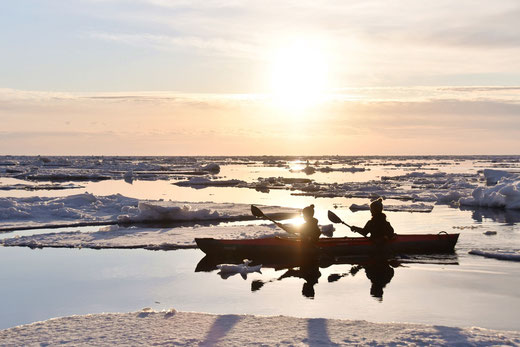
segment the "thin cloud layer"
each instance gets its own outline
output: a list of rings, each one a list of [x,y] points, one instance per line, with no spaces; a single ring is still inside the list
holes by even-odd
[[[470,154],[515,153],[520,143],[518,120],[520,113],[520,88],[467,87],[463,88],[409,88],[351,89],[349,94],[336,95],[308,109],[292,113],[285,109],[281,109],[265,95],[206,95],[157,92],[129,93],[46,93],[6,90],[0,91],[0,117],[4,120],[0,145],[4,154],[131,154],[192,155],[303,154]],[[479,100],[482,94],[487,94],[487,100]]]

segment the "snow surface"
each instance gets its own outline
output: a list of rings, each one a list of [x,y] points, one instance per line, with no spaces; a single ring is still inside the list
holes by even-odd
[[[520,332],[491,330],[475,327],[464,328],[430,325],[398,323],[374,323],[363,321],[313,318],[299,318],[283,316],[221,315],[187,312],[179,312],[174,309],[158,312],[146,307],[142,311],[130,313],[109,313],[64,317],[15,327],[0,331],[0,340],[2,345],[61,345],[69,346],[84,345],[144,345],[209,346],[281,345],[288,346],[308,345],[315,346],[348,345],[399,346],[409,345],[418,346],[516,346],[520,345]]]

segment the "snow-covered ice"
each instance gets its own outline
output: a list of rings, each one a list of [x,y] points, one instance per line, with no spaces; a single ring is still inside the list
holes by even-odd
[[[192,221],[211,220],[215,221],[244,220],[254,219],[250,210],[250,205],[246,204],[199,202],[184,202],[151,200],[143,201],[118,194],[106,196],[99,196],[88,193],[60,197],[53,198],[45,197],[13,198],[0,198],[0,232],[19,228],[50,227],[62,226],[110,224],[118,223]],[[267,206],[261,206],[262,210],[276,219],[285,219],[290,218],[299,213],[298,209]]]
[[[399,205],[391,204],[384,204],[384,211],[403,212],[430,212],[433,210],[434,206],[430,204],[420,203],[413,203],[411,204],[403,204]],[[369,204],[361,204],[363,205],[356,204],[352,204],[349,208],[351,211],[370,210]]]
[[[471,197],[464,197],[459,200],[459,204],[463,206],[488,207],[510,209],[520,209],[520,179],[512,179],[505,180],[489,188],[483,187],[479,187],[474,190]]]
[[[142,248],[152,250],[165,250],[183,248],[196,248],[194,239],[208,237],[232,239],[257,238],[287,234],[273,225],[217,226],[207,226],[201,225],[170,228],[140,228],[132,227],[126,228],[115,225],[101,228],[96,232],[57,232],[10,238],[0,240],[0,245],[7,246],[24,246],[34,248],[52,247],[59,248],[92,248],[96,249],[109,248]]]
[[[244,259],[242,264],[218,264],[217,267],[220,271],[218,273],[224,280],[236,274],[240,274],[243,279],[247,279],[247,274],[255,272],[261,273],[262,264],[252,266],[248,265],[252,262],[248,259]]]
[[[222,315],[188,312],[179,312],[174,309],[157,312],[147,307],[140,311],[129,313],[109,313],[62,317],[15,327],[0,331],[1,344],[17,346],[26,345],[62,345],[66,346],[87,345],[101,345],[105,346],[120,345],[230,346],[263,345],[272,345],[295,346],[301,345],[322,346],[349,345],[398,346],[406,345],[415,346],[516,346],[520,345],[520,332],[492,330],[475,327],[462,328],[434,325],[395,323],[375,323],[364,321],[312,318],[301,318],[282,316]]]
[[[488,258],[492,258],[501,260],[520,261],[520,250],[502,250],[498,249],[492,250],[486,250],[474,249],[470,251],[469,250],[469,254],[482,256]]]
[[[498,183],[501,180],[505,178],[515,177],[519,175],[519,173],[512,173],[507,171],[501,170],[488,169],[484,169],[483,173],[486,179],[486,183],[489,185],[494,185]]]
[[[82,225],[90,223],[95,224],[108,223],[116,221],[122,210],[126,206],[137,206],[138,200],[133,198],[125,197],[119,194],[107,196],[98,196],[88,193],[84,193],[54,198],[44,197],[12,198],[0,198],[0,230],[6,230],[18,228],[25,228],[47,226],[53,226],[77,224]]]

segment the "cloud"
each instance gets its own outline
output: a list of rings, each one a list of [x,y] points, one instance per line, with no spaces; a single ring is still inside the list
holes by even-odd
[[[205,38],[193,36],[174,36],[147,34],[146,33],[138,34],[124,34],[112,33],[91,32],[87,36],[93,38],[122,43],[138,47],[145,47],[159,50],[170,51],[182,48],[194,49],[198,50],[200,54],[212,56],[216,54],[228,57],[252,57],[260,53],[258,48],[254,46],[237,40],[217,38]]]
[[[1,139],[3,153],[42,153],[38,144],[46,143],[47,153],[70,154],[152,154],[209,154],[317,154],[324,153],[353,154],[403,154],[414,148],[414,153],[429,152],[460,154],[459,147],[467,153],[500,153],[520,145],[520,129],[518,125],[520,114],[520,88],[488,87],[452,88],[376,88],[349,89],[350,94],[332,97],[327,101],[296,114],[277,108],[266,95],[208,95],[161,92],[121,93],[44,93],[10,90],[0,91],[1,105],[10,105],[8,110],[0,108],[0,116],[3,120]],[[481,100],[481,94],[487,95],[487,100]]]

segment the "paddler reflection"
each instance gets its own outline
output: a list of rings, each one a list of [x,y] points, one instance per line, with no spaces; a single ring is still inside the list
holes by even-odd
[[[370,295],[382,302],[384,289],[394,276],[394,267],[400,266],[399,262],[382,258],[368,258],[367,260],[354,264],[348,273],[332,274],[328,276],[328,283],[338,281],[341,277],[351,276],[355,276],[360,270],[364,269],[366,276],[371,282]],[[318,282],[321,275],[319,262],[306,261],[298,267],[291,268],[279,277],[268,281],[254,280],[251,285],[251,289],[253,292],[262,288],[265,283],[282,280],[291,277],[301,278],[305,281],[302,288],[302,295],[312,299],[316,296],[314,287]]]
[[[371,282],[370,295],[379,301],[383,300],[384,289],[394,276],[394,268],[400,266],[399,262],[395,260],[390,260],[383,258],[369,258],[366,262],[362,262],[358,264],[353,265],[348,273],[338,274],[332,274],[328,276],[328,282],[333,282],[337,281],[341,278],[349,275],[354,276],[362,269],[364,269],[366,276]]]
[[[286,271],[283,275],[279,277],[279,280],[290,277],[294,277],[304,279],[305,281],[302,288],[302,295],[308,298],[313,299],[315,295],[314,285],[318,283],[318,281],[321,276],[318,263],[310,261],[306,261],[306,262],[296,269],[290,269]]]

